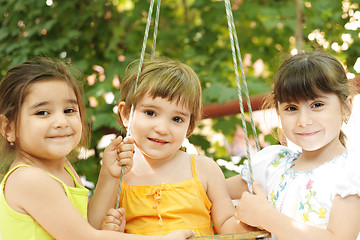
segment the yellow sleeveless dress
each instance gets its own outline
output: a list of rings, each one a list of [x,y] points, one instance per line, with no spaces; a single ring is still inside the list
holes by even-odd
[[[22,239],[31,240],[42,240],[55,239],[44,229],[30,216],[25,214],[20,213],[12,209],[7,203],[4,194],[4,189],[6,181],[9,175],[19,167],[32,167],[29,165],[18,165],[12,169],[6,174],[1,183],[0,202],[0,240],[18,240]],[[54,176],[50,174],[49,175],[63,186],[65,192],[67,196],[72,203],[83,216],[87,219],[88,190],[77,182],[75,177],[69,168],[65,164],[65,168],[69,173],[72,177],[77,187],[70,187],[65,184],[60,180]]]
[[[136,186],[123,183],[121,192],[120,205],[126,210],[126,224],[125,231],[126,233],[146,235],[165,235],[173,231],[185,229],[193,230],[197,236],[214,235],[210,213],[210,210],[212,205],[200,181],[196,172],[195,159],[195,155],[191,155],[191,162],[193,178],[181,182],[146,186]]]

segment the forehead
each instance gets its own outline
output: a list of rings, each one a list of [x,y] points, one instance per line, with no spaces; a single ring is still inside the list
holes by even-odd
[[[25,100],[26,100],[33,99],[31,100],[40,99],[56,99],[71,98],[75,98],[76,100],[76,96],[75,91],[70,84],[65,81],[56,79],[52,79],[48,80],[43,80],[35,82],[29,84],[25,92],[24,99]]]
[[[319,101],[332,104],[336,104],[336,103],[340,104],[342,103],[340,99],[337,94],[333,93],[320,93],[316,96],[311,98],[309,97],[303,99],[299,99],[291,101],[291,100],[287,102],[279,102],[280,105],[288,104],[290,103],[295,104],[308,103],[310,102]]]
[[[172,99],[172,100],[158,96],[153,96],[148,92],[140,98],[138,102],[139,107],[140,106],[151,106],[157,108],[163,107],[175,109],[179,111],[190,112],[189,108],[185,102],[180,99]]]

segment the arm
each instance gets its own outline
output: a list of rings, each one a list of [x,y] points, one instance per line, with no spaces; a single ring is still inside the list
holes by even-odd
[[[244,191],[248,191],[247,183],[242,178],[240,174],[239,174],[232,177],[226,179],[226,185],[228,193],[229,194],[231,199],[239,199]]]
[[[209,198],[212,203],[211,214],[214,225],[215,231],[220,234],[236,233],[241,232],[254,231],[255,228],[250,227],[243,223],[238,221],[234,216],[235,212],[235,208],[231,200],[227,191],[224,175],[218,165],[212,160],[208,158],[199,156],[197,163],[197,168],[200,179],[205,180],[206,184],[205,188],[207,192]]]
[[[354,195],[343,198],[336,196],[333,202],[329,218],[329,223],[327,229],[323,229],[305,224],[286,216],[270,206],[260,188],[258,184],[254,184],[253,187],[255,194],[244,193],[239,202],[237,209],[237,217],[250,225],[265,229],[283,240],[301,240],[305,239],[310,240],[338,240],[356,239],[360,229],[360,216],[356,213],[360,212],[360,196]]]
[[[94,229],[69,201],[61,185],[42,170],[35,168],[20,168],[11,174],[6,184],[5,195],[10,206],[17,211],[31,216],[48,232],[55,238],[61,240],[75,239],[102,240],[112,240],[116,239],[131,240],[157,240],[162,239],[175,240],[182,240],[195,235],[190,231],[180,231],[172,233],[166,236],[145,236],[126,234],[118,232]]]
[[[118,137],[110,143],[108,147],[105,148],[104,153],[103,160],[103,164],[100,171],[98,181],[93,195],[89,202],[88,209],[88,220],[91,225],[100,230],[101,225],[101,221],[106,214],[106,213],[110,208],[114,208],[116,200],[118,188],[120,181],[121,165],[126,165],[124,173],[127,173],[131,168],[133,164],[132,158],[133,156],[134,144],[133,146],[134,141],[132,137],[126,137],[122,142],[122,137]]]

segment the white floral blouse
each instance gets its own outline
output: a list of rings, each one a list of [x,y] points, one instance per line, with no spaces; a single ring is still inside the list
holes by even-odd
[[[345,152],[341,155],[337,156],[332,160],[321,165],[309,171],[293,171],[292,166],[300,154],[287,147],[278,145],[273,145],[263,149],[252,157],[253,179],[259,183],[268,199],[271,206],[286,215],[309,225],[326,229],[333,200],[336,195],[343,197],[356,194],[360,196],[360,157],[356,157],[354,153]],[[249,172],[248,165],[246,164],[242,167],[241,174],[243,179],[249,182]],[[272,239],[278,239],[274,235]],[[360,240],[360,235],[356,238]]]

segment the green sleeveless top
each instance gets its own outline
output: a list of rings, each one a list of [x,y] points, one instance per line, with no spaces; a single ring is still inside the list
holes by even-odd
[[[7,203],[4,194],[4,187],[7,179],[10,174],[15,170],[20,167],[32,167],[29,165],[18,165],[12,169],[6,174],[1,183],[0,202],[0,240],[16,240],[20,239],[33,240],[42,240],[55,239],[44,229],[29,215],[23,214],[16,211],[11,208]],[[75,177],[67,165],[65,165],[65,168],[69,173],[72,177],[77,187],[70,187],[65,184],[60,180],[54,176],[50,174],[49,175],[63,186],[65,192],[67,196],[71,202],[87,220],[88,189],[82,186],[77,182]]]

